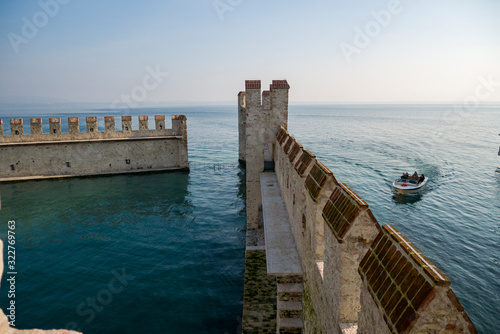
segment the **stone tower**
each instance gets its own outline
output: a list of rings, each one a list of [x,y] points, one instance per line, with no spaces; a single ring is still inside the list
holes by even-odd
[[[280,127],[287,129],[288,119],[288,95],[290,87],[286,80],[273,80],[269,91],[261,92],[261,80],[246,80],[246,91],[238,93],[239,139],[239,161],[246,164],[247,229],[258,229],[259,208],[262,203],[260,180],[260,173],[264,171],[265,152],[271,157],[274,149],[275,136]]]

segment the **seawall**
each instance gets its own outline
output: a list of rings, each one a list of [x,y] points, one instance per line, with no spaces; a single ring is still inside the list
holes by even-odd
[[[23,119],[10,119],[11,135],[4,135],[3,122],[0,118],[0,182],[65,177],[103,175],[189,169],[187,142],[187,118],[182,115],[172,115],[172,127],[166,128],[164,115],[156,115],[155,120],[155,129],[149,129],[147,116],[139,116],[139,130],[132,130],[132,116],[121,116],[122,130],[115,131],[115,119],[112,115],[104,118],[106,128],[99,130],[96,117],[86,117],[86,132],[80,132],[79,117],[68,117],[68,132],[61,132],[61,118],[49,118],[49,133],[42,133],[42,118],[30,118],[31,134],[24,134]]]

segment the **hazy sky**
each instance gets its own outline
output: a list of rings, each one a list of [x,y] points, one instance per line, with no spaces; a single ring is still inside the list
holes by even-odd
[[[399,1],[359,0],[302,1],[290,0],[148,0],[144,1],[90,0],[1,0],[0,5],[0,102],[11,96],[33,96],[83,102],[130,103],[145,101],[180,101],[203,102],[235,101],[237,92],[244,89],[244,79],[261,79],[266,88],[272,79],[287,79],[291,86],[291,102],[368,102],[461,101],[500,101],[500,0],[403,0]]]

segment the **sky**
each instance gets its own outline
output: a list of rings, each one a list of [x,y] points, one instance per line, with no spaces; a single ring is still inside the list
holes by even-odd
[[[108,103],[112,106],[132,106],[147,102],[190,103],[235,103],[237,92],[244,90],[245,79],[260,79],[266,88],[273,79],[287,79],[290,85],[290,99],[292,103],[450,102],[500,102],[500,0],[316,0],[308,1],[286,0],[148,0],[141,1],[95,0],[1,0],[0,5],[0,102],[72,101]]]

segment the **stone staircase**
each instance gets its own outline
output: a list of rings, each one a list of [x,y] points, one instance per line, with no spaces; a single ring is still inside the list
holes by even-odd
[[[288,277],[277,277],[277,334],[299,334],[303,333],[304,324],[302,318],[303,305],[302,304],[304,289],[301,276],[292,276]]]

